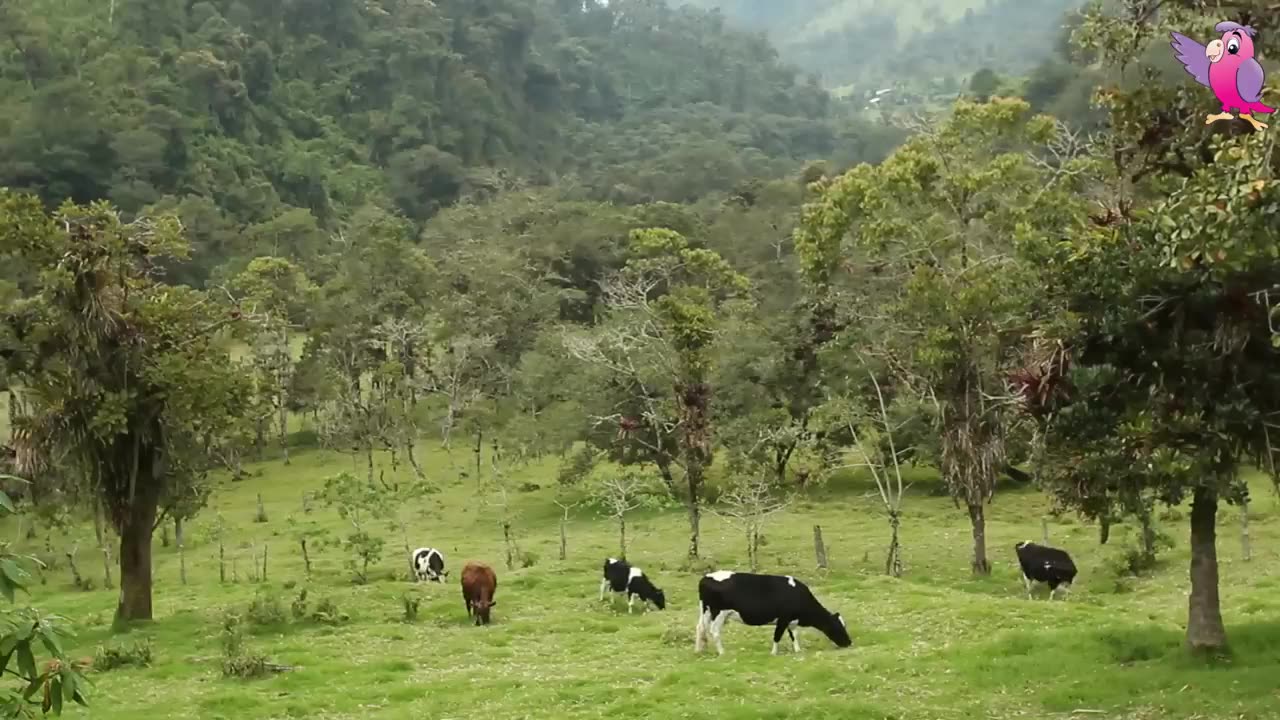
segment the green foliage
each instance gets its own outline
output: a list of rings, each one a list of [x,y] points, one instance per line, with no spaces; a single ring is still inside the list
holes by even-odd
[[[108,672],[115,669],[128,667],[145,668],[150,667],[154,660],[154,651],[152,641],[148,638],[117,645],[101,645],[96,649],[93,660],[93,669],[97,672]]]
[[[21,688],[8,687],[0,688],[0,715],[12,718],[35,716],[34,705],[38,704],[42,714],[61,715],[64,702],[74,702],[87,707],[88,684],[79,667],[68,662],[63,649],[65,640],[73,636],[63,627],[65,619],[55,616],[46,616],[31,607],[9,610],[0,617],[0,671],[5,671],[24,684]],[[25,590],[30,576],[17,563],[32,560],[10,553],[8,543],[0,544],[0,588],[11,604],[16,601],[15,590]],[[8,516],[15,513],[14,504],[7,494],[0,492],[0,512]],[[41,648],[53,658],[42,669],[38,668],[35,653]]]
[[[272,594],[259,593],[252,601],[243,615],[244,620],[250,624],[259,627],[274,627],[287,623],[288,616],[279,598]]]

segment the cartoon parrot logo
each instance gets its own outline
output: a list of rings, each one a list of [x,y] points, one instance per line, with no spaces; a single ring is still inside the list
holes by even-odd
[[[1254,28],[1227,21],[1216,24],[1215,31],[1223,34],[1221,38],[1212,40],[1205,46],[1179,33],[1173,32],[1171,45],[1177,58],[1195,81],[1210,88],[1221,103],[1222,113],[1207,116],[1206,125],[1221,120],[1233,119],[1233,110],[1240,112],[1240,118],[1246,120],[1258,131],[1269,127],[1254,118],[1253,113],[1272,113],[1275,109],[1261,103],[1261,95],[1264,84],[1264,70],[1254,56]]]

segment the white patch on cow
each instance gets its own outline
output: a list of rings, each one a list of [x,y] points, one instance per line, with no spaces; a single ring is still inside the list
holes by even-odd
[[[616,559],[611,557],[607,559],[607,563],[611,565],[616,563],[619,561]]]
[[[794,578],[792,576],[788,575],[789,576],[786,576],[788,583],[791,587],[795,587],[796,586],[796,582]]]
[[[600,589],[600,596],[599,598],[602,602],[605,598],[605,592],[609,585],[609,579],[605,578],[601,580]]]
[[[632,612],[634,602],[636,595],[628,593],[628,614],[631,614]]]
[[[793,621],[790,625],[789,630],[790,628],[793,645],[793,652],[800,653],[800,645],[798,641],[798,629],[799,625],[798,621]],[[841,620],[843,624],[843,619],[841,619]]]
[[[632,567],[629,573],[628,582],[638,577],[643,576],[643,571],[636,567]]]
[[[837,613],[837,617],[840,621],[843,628],[844,626],[847,630],[847,625],[843,617],[838,614]]]
[[[710,620],[710,612],[699,605],[699,611],[698,620],[695,631],[695,652],[700,653],[704,649],[706,636]]]
[[[778,655],[778,648],[779,646],[777,642],[774,642],[772,646],[771,655],[775,655],[774,656]]]
[[[721,635],[724,624],[728,620],[730,615],[735,614],[734,611],[723,611],[711,624],[711,635],[715,642],[717,647],[718,654],[723,656],[724,652]]]
[[[707,577],[708,577],[717,582],[723,582],[725,581],[735,574],[734,571],[720,570],[708,574]]]

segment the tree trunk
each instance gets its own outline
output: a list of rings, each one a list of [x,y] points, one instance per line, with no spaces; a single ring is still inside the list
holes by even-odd
[[[620,559],[625,560],[626,558],[626,526],[625,517],[619,516],[619,537]]]
[[[688,558],[699,558],[700,522],[700,508],[697,502],[696,498],[691,498],[688,504],[688,508],[690,529],[690,536],[688,552]]]
[[[819,525],[813,525],[813,532],[815,557],[818,568],[824,569],[828,568],[827,549],[823,539],[821,528]]]
[[[475,463],[476,483],[477,489],[481,488],[482,468],[482,452],[483,430],[477,430],[476,437],[476,441],[473,452],[474,452]]]
[[[367,481],[370,486],[374,486],[374,472],[375,468],[373,454],[374,456],[372,441],[365,443],[365,450],[367,469]]]
[[[181,518],[174,518],[174,533],[175,541],[179,556],[180,566],[180,581],[183,585],[187,585],[187,577],[185,561],[185,550],[183,522]]]
[[[1042,518],[1041,524],[1042,526],[1042,544],[1048,546],[1050,542],[1048,518]]]
[[[254,441],[256,460],[260,462],[264,460],[267,428],[267,420],[265,416],[259,416],[255,421],[255,439]]]
[[[405,448],[406,456],[415,474],[415,479],[421,482],[425,479],[425,475],[416,458],[415,451],[415,444],[413,440],[409,440]]]
[[[104,569],[104,589],[113,589],[112,571],[111,573],[112,561],[110,547],[105,534],[102,504],[100,500],[95,500],[94,515],[94,526],[95,536],[103,557]]]
[[[1109,516],[1105,515],[1099,519],[1099,541],[1102,546],[1108,543],[1111,526],[1111,520]]]
[[[286,393],[282,391],[279,397],[279,414],[278,418],[279,428],[279,438],[282,451],[284,464],[289,466],[290,460],[288,438],[288,420],[287,397]]]
[[[508,570],[514,570],[514,557],[510,523],[507,521],[503,521],[502,526],[504,538],[505,555],[506,559],[506,565]]]
[[[968,505],[968,510],[971,521],[973,542],[973,548],[972,571],[978,575],[990,575],[991,567],[986,553],[985,519],[984,507],[982,503]]]
[[[1226,648],[1227,640],[1220,607],[1218,565],[1216,550],[1216,514],[1218,503],[1216,490],[1200,487],[1195,490],[1191,512],[1191,554],[1190,571],[1191,587],[1186,639],[1189,648],[1196,652],[1211,652]]]
[[[564,561],[567,559],[567,535],[566,530],[567,518],[563,516],[560,521],[559,534],[560,532],[559,560]]]
[[[306,538],[301,538],[300,541],[301,550],[304,561],[305,578],[310,581],[311,575],[311,562],[309,555]]]
[[[1156,554],[1156,534],[1151,511],[1144,506],[1143,510],[1139,512],[1138,517],[1140,523],[1141,535],[1141,540],[1143,552],[1149,562],[1154,562]]]
[[[900,520],[899,515],[895,512],[890,514],[891,539],[887,553],[885,567],[885,574],[894,577],[901,577],[902,573],[901,551],[899,538]]]
[[[119,602],[115,617],[116,622],[144,621],[153,619],[152,599],[152,537],[157,511],[156,503],[138,495],[127,511],[123,525],[120,529],[120,551],[119,556],[121,585]]]

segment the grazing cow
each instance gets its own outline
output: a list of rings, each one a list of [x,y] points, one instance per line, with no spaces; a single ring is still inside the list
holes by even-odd
[[[1022,571],[1028,599],[1032,597],[1032,582],[1042,582],[1048,584],[1051,590],[1050,599],[1055,596],[1059,587],[1063,587],[1064,597],[1069,590],[1077,574],[1077,568],[1068,553],[1059,549],[1026,541],[1016,544],[1015,549]]]
[[[600,587],[600,598],[603,602],[606,588],[615,593],[626,593],[628,600],[628,614],[632,612],[634,600],[638,597],[643,603],[647,601],[652,603],[660,610],[665,609],[665,596],[662,590],[653,585],[640,568],[632,566],[624,560],[608,558],[603,565],[603,576]]]
[[[699,582],[699,617],[696,630],[695,651],[701,652],[708,634],[714,641],[719,655],[724,653],[721,637],[723,625],[731,614],[736,614],[743,623],[749,626],[775,625],[772,654],[778,654],[778,644],[785,630],[792,640],[794,652],[801,650],[794,630],[799,626],[816,628],[840,648],[849,647],[852,643],[844,620],[839,613],[832,613],[822,606],[805,584],[790,576],[766,575],[721,570],[705,575]]]
[[[496,575],[492,568],[484,563],[468,562],[464,568],[461,577],[463,595],[469,617],[474,617],[476,626],[490,624],[490,608],[496,605],[495,595],[497,583]]]
[[[428,580],[435,582],[442,582],[449,574],[444,568],[444,561],[443,554],[435,548],[419,548],[413,552],[411,560],[417,582]]]

